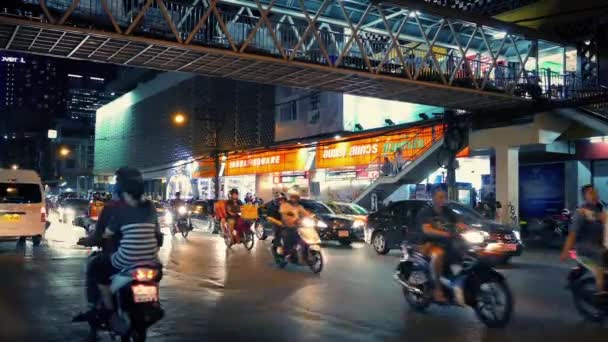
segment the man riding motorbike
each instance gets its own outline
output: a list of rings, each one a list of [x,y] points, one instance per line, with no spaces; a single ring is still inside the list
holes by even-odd
[[[183,206],[187,203],[182,199],[181,198],[181,194],[180,192],[176,192],[175,195],[175,197],[171,203],[171,210],[173,215],[175,216],[177,213],[177,211],[180,206]]]
[[[588,260],[594,265],[591,268],[595,278],[598,295],[604,295],[608,294],[605,287],[605,274],[608,263],[608,252],[604,244],[604,231],[606,224],[607,216],[603,206],[600,201],[597,191],[591,184],[582,187],[581,191],[585,202],[576,212],[571,225],[567,239],[562,251],[560,259],[564,262],[569,256],[569,252],[576,246],[577,254]]]
[[[267,216],[266,220],[271,223],[274,229],[274,234],[273,245],[278,248],[280,244],[280,240],[282,235],[283,225],[282,227],[281,215],[279,211],[281,204],[286,201],[285,193],[277,192],[273,201],[269,204],[267,212]]]
[[[235,233],[236,225],[240,217],[242,203],[239,199],[239,194],[238,189],[235,188],[230,190],[229,195],[229,199],[225,202],[226,209],[228,228],[228,233],[231,237],[234,243],[239,243],[240,239],[239,235]]]
[[[434,297],[437,302],[445,302],[446,298],[440,285],[440,278],[443,272],[446,255],[446,249],[452,237],[452,233],[445,229],[445,225],[455,225],[461,229],[466,229],[466,225],[463,224],[459,217],[445,206],[446,200],[446,193],[444,189],[440,187],[436,187],[433,191],[432,206],[426,207],[419,212],[418,219],[422,228],[424,246],[422,251],[431,258],[431,268],[434,285]]]
[[[143,177],[139,170],[127,167],[123,167],[116,171],[116,193],[119,200],[107,203],[101,213],[93,234],[80,240],[79,244],[90,246],[99,246],[104,245],[103,253],[91,260],[88,265],[86,274],[87,300],[91,310],[74,318],[78,321],[87,320],[95,314],[95,310],[100,294],[105,308],[104,315],[113,312],[113,302],[109,285],[111,276],[125,269],[141,263],[158,262],[157,252],[162,243],[162,237],[155,209],[151,202],[141,200],[144,190]]]
[[[285,228],[282,230],[282,234],[284,249],[284,255],[289,256],[293,253],[293,248],[296,244],[298,240],[298,236],[297,229],[302,218],[313,216],[299,203],[300,199],[300,194],[297,190],[293,189],[288,191],[289,200],[282,203],[279,208],[279,212],[281,216],[282,226]]]

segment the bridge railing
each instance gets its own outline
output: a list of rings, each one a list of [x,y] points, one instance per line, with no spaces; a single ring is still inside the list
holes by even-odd
[[[166,0],[159,1],[141,0],[46,0],[46,6],[41,6],[41,0],[21,0],[21,7],[28,11],[20,11],[19,15],[38,15],[55,24],[63,24],[166,40],[270,56],[309,63],[460,87],[510,94],[521,97],[554,100],[572,100],[595,93],[586,85],[569,74],[564,75],[548,70],[523,70],[526,59],[508,62],[498,55],[493,63],[463,49],[436,48],[433,44],[409,43],[403,40],[394,40],[365,28],[353,31],[345,28],[337,29],[317,23],[309,31],[308,22],[285,15],[272,15],[262,21],[260,12],[243,7],[234,6],[218,1],[214,11],[203,1],[192,1],[188,3]]]

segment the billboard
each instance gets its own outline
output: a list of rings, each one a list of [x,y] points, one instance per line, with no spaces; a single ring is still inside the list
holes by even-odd
[[[552,213],[556,213],[560,210],[565,207],[565,172],[563,163],[554,163],[550,164],[524,165],[519,167],[519,200],[520,216],[525,219],[534,218],[540,218]]]

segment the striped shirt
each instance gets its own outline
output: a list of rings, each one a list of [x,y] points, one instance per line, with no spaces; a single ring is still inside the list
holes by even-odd
[[[120,240],[117,252],[112,255],[112,265],[118,269],[124,269],[137,264],[157,261],[158,243],[156,235],[156,224],[150,223],[135,223],[121,226],[120,230],[122,237]]]
[[[159,242],[160,230],[155,209],[150,202],[143,202],[139,206],[133,207],[127,205],[123,202],[118,202],[105,208],[101,215],[107,223],[103,235],[107,237],[113,237],[118,244],[117,248],[111,257],[112,266],[118,269],[123,269],[131,267],[138,264],[154,262],[158,261],[157,254],[159,247]]]

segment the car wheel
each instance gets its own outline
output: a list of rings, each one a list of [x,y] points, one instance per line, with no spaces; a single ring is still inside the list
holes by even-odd
[[[372,245],[377,254],[382,255],[384,255],[388,253],[390,249],[388,246],[385,235],[383,232],[376,232],[372,237]]]

